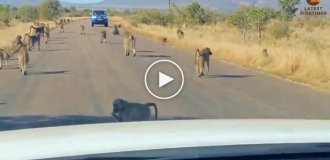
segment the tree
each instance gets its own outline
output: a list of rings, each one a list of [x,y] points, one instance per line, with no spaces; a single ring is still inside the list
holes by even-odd
[[[292,19],[298,9],[298,8],[293,7],[296,6],[294,5],[300,4],[300,0],[279,0],[280,8],[280,16],[282,20],[288,21]]]
[[[50,20],[55,17],[59,16],[60,12],[60,10],[61,6],[59,1],[57,0],[47,0],[43,2],[40,6],[40,18],[46,20]]]
[[[36,6],[24,5],[20,7],[19,8],[17,12],[17,14],[22,18],[20,19],[24,22],[28,22],[33,21],[38,19],[39,15],[38,8]]]
[[[8,24],[10,21],[10,7],[11,6],[7,5],[0,4],[0,22],[3,23]]]

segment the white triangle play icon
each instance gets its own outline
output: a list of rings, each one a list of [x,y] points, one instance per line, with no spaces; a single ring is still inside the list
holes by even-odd
[[[160,88],[174,80],[173,78],[168,76],[161,72],[159,72],[159,76],[158,77],[159,79],[158,84],[159,88]]]

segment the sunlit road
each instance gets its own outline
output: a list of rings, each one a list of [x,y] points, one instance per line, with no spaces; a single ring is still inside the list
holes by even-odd
[[[218,62],[212,61],[209,76],[202,78],[196,77],[193,62],[193,51],[186,51],[167,46],[163,46],[159,43],[137,36],[137,57],[127,57],[123,55],[122,36],[116,37],[110,34],[111,28],[99,27],[91,27],[88,20],[74,22],[65,26],[65,32],[61,33],[56,29],[52,31],[49,44],[42,43],[41,51],[30,52],[30,63],[27,76],[23,76],[16,68],[16,61],[10,60],[10,66],[0,71],[0,115],[2,122],[16,116],[30,116],[29,120],[36,116],[49,116],[58,117],[68,116],[80,118],[87,123],[88,118],[84,119],[83,115],[91,119],[99,117],[107,117],[104,121],[111,121],[110,115],[112,108],[111,103],[114,98],[121,98],[136,102],[154,102],[158,104],[160,119],[224,118],[285,118],[330,119],[330,95],[325,93],[313,90],[307,87],[298,85],[253,71],[244,70],[239,67]],[[151,96],[146,89],[143,81],[145,72],[149,65],[159,59],[171,59],[181,66],[185,76],[185,84],[181,93],[173,99],[167,100],[159,100]],[[108,33],[108,41],[105,45],[100,43],[100,33],[105,28]],[[86,36],[78,33],[80,24],[84,24],[86,28]]]

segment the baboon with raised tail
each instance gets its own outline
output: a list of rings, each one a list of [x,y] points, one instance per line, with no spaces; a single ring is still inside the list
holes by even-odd
[[[136,47],[135,49],[136,40],[132,33],[128,32],[130,31],[125,30],[124,33],[124,51],[126,56],[129,56],[130,54],[131,49],[133,53],[133,57],[137,56],[136,55]]]
[[[194,58],[196,71],[198,76],[200,77],[204,76],[204,71],[203,73],[205,64],[205,62],[208,69],[207,72],[209,72],[210,68],[210,58],[209,60],[210,55],[214,54],[212,53],[210,48],[206,47],[206,48],[201,49],[203,50],[196,49],[195,56],[195,60]]]

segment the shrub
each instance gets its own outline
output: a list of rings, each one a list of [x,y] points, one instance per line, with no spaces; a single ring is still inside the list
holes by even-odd
[[[270,36],[276,39],[286,38],[290,37],[291,32],[290,31],[289,24],[287,22],[281,21],[273,21],[269,26],[268,24],[267,32]]]
[[[17,14],[21,17],[21,21],[23,22],[27,22],[34,21],[38,19],[39,11],[38,13],[38,8],[35,6],[24,5],[20,7],[17,12],[18,12]]]

